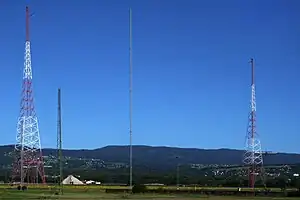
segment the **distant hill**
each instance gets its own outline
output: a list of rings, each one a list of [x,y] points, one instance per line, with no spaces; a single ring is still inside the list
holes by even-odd
[[[243,152],[242,150],[226,149],[205,149],[187,148],[165,147],[158,147],[135,145],[133,148],[133,159],[134,165],[144,166],[162,169],[172,168],[178,164],[217,164],[222,165],[226,164],[231,165],[240,165],[242,160]],[[129,146],[106,146],[106,147],[90,150],[63,150],[64,156],[78,158],[91,158],[100,159],[106,162],[117,162],[128,163],[129,159]],[[264,162],[266,165],[281,164],[295,164],[300,163],[300,154],[280,153],[275,154],[270,154],[264,155]],[[0,164],[7,164],[8,160],[6,154],[12,151],[13,146],[9,145],[4,146],[0,146]],[[43,153],[45,156],[52,155],[56,155],[56,149],[43,149]]]

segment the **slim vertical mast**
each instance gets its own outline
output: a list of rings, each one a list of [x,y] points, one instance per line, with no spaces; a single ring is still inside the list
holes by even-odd
[[[63,192],[63,183],[62,185],[63,177],[63,173],[62,156],[62,133],[61,110],[61,90],[59,87],[58,92],[58,113],[57,136],[57,143],[58,155],[59,173],[59,180],[58,178],[59,184],[58,182],[59,188],[59,193],[62,194]]]
[[[29,21],[30,23],[29,19],[30,17],[29,12],[29,8],[27,5],[26,10],[26,41],[30,41],[29,28],[29,24],[30,26]]]
[[[255,182],[255,160],[254,162],[255,156],[254,142],[255,136],[255,125],[254,121],[255,115],[256,106],[254,105],[255,103],[255,91],[254,74],[254,62],[252,57],[250,61],[251,65],[251,80],[252,78],[251,84],[252,90],[251,107],[251,133],[252,151],[252,167],[250,175],[250,185],[253,189],[254,188]]]
[[[132,11],[130,7],[129,14],[129,29],[130,45],[129,49],[130,55],[129,54],[130,60],[129,72],[130,74],[130,86],[129,90],[130,106],[130,141],[130,184],[130,188],[132,188],[132,175],[133,171],[132,160]]]

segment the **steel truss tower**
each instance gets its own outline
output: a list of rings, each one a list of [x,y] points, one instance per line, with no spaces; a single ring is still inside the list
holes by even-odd
[[[17,132],[15,148],[14,154],[15,158],[13,165],[12,178],[12,182],[20,182],[21,185],[40,182],[45,183],[44,166],[42,155],[40,139],[38,121],[35,110],[34,103],[32,84],[32,79],[31,56],[30,50],[29,27],[29,20],[30,16],[28,7],[26,7],[26,31],[25,54],[25,58],[23,74],[23,81],[20,113],[17,124]]]
[[[251,109],[248,118],[248,123],[246,139],[246,148],[243,160],[244,165],[248,167],[248,179],[249,187],[254,188],[257,180],[257,177],[261,178],[262,184],[265,184],[264,177],[263,158],[262,156],[261,143],[257,133],[256,120],[256,98],[255,89],[254,68],[254,60],[252,59],[250,60],[251,66],[252,75],[251,80],[251,100],[250,107]]]

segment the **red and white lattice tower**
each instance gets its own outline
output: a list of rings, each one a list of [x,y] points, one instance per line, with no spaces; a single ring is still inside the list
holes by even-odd
[[[246,148],[245,153],[243,158],[243,162],[248,168],[248,179],[249,187],[254,188],[258,177],[261,178],[262,184],[265,184],[264,180],[263,159],[261,147],[261,143],[257,133],[256,120],[256,97],[255,90],[254,69],[254,60],[252,59],[250,60],[251,66],[252,75],[251,82],[251,99],[250,108],[251,108],[248,119],[248,123],[246,139]]]
[[[44,166],[42,155],[40,139],[38,121],[35,110],[34,103],[32,83],[31,53],[30,52],[29,24],[30,15],[28,6],[26,7],[26,31],[25,54],[25,58],[23,74],[23,81],[20,113],[17,124],[17,132],[15,148],[14,154],[15,158],[13,165],[12,178],[12,182],[20,182],[21,185],[28,183],[45,183]]]

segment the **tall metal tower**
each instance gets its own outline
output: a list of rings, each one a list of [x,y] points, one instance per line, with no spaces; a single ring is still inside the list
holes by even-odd
[[[252,78],[251,76],[251,100],[250,107],[251,109],[248,118],[248,123],[246,139],[246,148],[245,153],[243,158],[243,162],[248,168],[248,179],[249,187],[254,188],[257,180],[257,177],[260,177],[263,184],[265,184],[264,177],[263,159],[261,147],[261,143],[257,133],[256,120],[256,98],[255,89],[254,68],[254,61],[251,57],[250,63],[251,63]]]
[[[21,107],[19,116],[17,124],[17,132],[15,148],[15,161],[13,164],[12,181],[16,182],[20,181],[20,184],[23,185],[26,183],[40,183],[38,182],[46,183],[44,172],[44,165],[42,155],[40,139],[38,121],[35,110],[34,103],[32,83],[32,78],[31,57],[30,48],[29,25],[29,20],[30,16],[28,7],[26,7],[26,31],[25,54],[25,58],[23,74],[23,83],[22,88]]]

